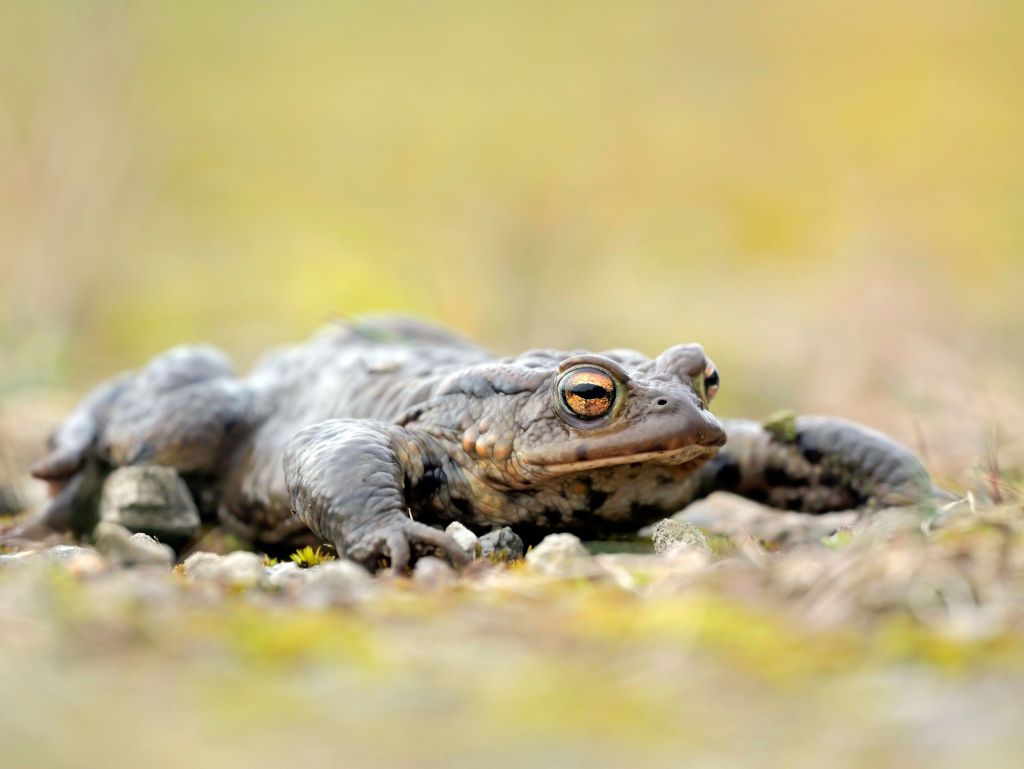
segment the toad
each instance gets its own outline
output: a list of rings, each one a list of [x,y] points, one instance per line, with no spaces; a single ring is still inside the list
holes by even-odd
[[[697,343],[674,346],[652,358],[626,348],[600,352],[539,349],[503,359],[445,330],[410,319],[387,317],[330,326],[305,343],[271,353],[241,378],[221,352],[206,346],[177,347],[136,372],[122,375],[93,390],[54,433],[49,455],[35,466],[33,475],[52,484],[53,498],[29,528],[66,529],[97,505],[98,481],[119,466],[158,465],[174,469],[185,479],[210,517],[264,549],[285,547],[314,537],[332,544],[341,554],[375,568],[385,563],[400,571],[422,554],[437,553],[460,565],[469,557],[440,527],[456,520],[478,531],[510,525],[529,543],[551,532],[570,532],[589,539],[633,532],[716,490],[727,490],[777,508],[810,514],[916,503],[936,493],[926,470],[909,450],[872,429],[835,418],[800,416],[773,428],[754,421],[718,419],[709,409],[721,383],[718,369]]]

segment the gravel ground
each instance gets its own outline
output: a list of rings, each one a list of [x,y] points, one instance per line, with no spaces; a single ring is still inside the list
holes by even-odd
[[[272,767],[284,763],[352,766],[737,767],[1018,766],[1024,745],[1024,522],[1021,494],[1000,480],[939,511],[893,509],[867,519],[779,515],[729,495],[715,495],[652,531],[656,543],[582,543],[567,534],[553,537],[508,563],[487,554],[458,575],[437,559],[424,559],[410,576],[373,576],[347,561],[273,563],[257,553],[195,553],[182,562],[160,544],[109,526],[90,543],[50,543],[0,555],[0,767]],[[29,498],[39,490],[15,483]]]
[[[195,554],[182,565],[119,567],[91,548],[63,546],[0,556],[0,675],[7,703],[0,711],[0,763],[6,767],[131,766],[272,766],[284,761],[341,761],[341,765],[420,766],[876,766],[880,763],[941,766],[1017,766],[1024,736],[1024,540],[1015,509],[961,511],[928,535],[902,510],[825,540],[768,551],[751,537],[711,537],[712,552],[686,541],[662,555],[587,553],[577,541],[546,541],[511,565],[481,559],[459,576],[438,561],[427,560],[409,577],[373,577],[349,561],[329,561],[305,570],[292,563],[267,565],[258,554]]]

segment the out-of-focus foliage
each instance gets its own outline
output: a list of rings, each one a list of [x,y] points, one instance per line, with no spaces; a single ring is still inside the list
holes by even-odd
[[[869,334],[872,349],[854,349],[868,369],[889,362],[877,348],[923,339],[968,347],[980,362],[997,356],[1024,327],[1018,296],[1024,281],[1024,103],[1018,95],[1024,72],[1024,7],[1018,2],[622,3],[194,2],[4,3],[0,17],[0,314],[0,384],[9,388],[29,381],[86,383],[183,340],[210,339],[247,361],[267,345],[301,337],[330,315],[397,308],[441,319],[507,350],[527,345],[635,346],[654,351],[679,340],[700,339],[726,364],[726,404],[814,403],[812,387],[784,379],[794,367],[809,376],[834,367],[848,345]]]
[[[40,767],[85,763],[163,766],[334,764],[428,765],[440,754],[473,766],[724,765],[865,767],[879,764],[1013,766],[1021,754],[1020,519],[1024,436],[1021,293],[1024,288],[1024,5],[1017,0],[869,2],[435,2],[7,0],[0,11],[0,470],[22,472],[38,455],[45,434],[87,385],[176,343],[209,339],[246,364],[268,346],[302,338],[329,316],[392,309],[433,317],[508,352],[531,346],[636,347],[652,353],[678,341],[703,341],[724,374],[716,412],[760,416],[784,407],[857,417],[908,442],[943,482],[1009,519],[866,547],[842,534],[824,548],[740,557],[716,539],[716,565],[656,596],[619,568],[630,589],[581,579],[538,590],[516,579],[433,594],[397,580],[361,609],[305,612],[257,595],[226,598],[168,577],[120,572],[76,581],[59,571],[0,573],[0,731],[7,756]]]

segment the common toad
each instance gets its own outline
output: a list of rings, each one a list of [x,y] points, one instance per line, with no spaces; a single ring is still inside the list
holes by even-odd
[[[800,417],[780,431],[752,421],[720,421],[708,409],[720,385],[718,371],[698,344],[675,345],[653,359],[627,349],[600,353],[535,350],[503,359],[442,329],[405,318],[380,318],[328,327],[305,344],[270,353],[247,377],[238,377],[223,354],[210,347],[180,347],[163,354],[136,373],[122,375],[91,392],[52,437],[51,453],[32,470],[55,489],[49,505],[31,526],[62,530],[94,506],[98,483],[113,467],[151,463],[176,469],[221,524],[263,547],[285,546],[315,534],[351,558],[375,568],[386,561],[398,570],[423,553],[439,552],[460,564],[467,554],[437,527],[455,521],[483,530],[510,525],[529,543],[550,532],[565,531],[592,538],[634,531],[720,488],[778,507],[810,513],[914,503],[935,493],[925,469],[909,450],[865,427],[832,418]]]

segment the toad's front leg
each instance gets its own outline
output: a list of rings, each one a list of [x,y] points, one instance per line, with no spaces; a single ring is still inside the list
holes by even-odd
[[[440,552],[456,565],[466,564],[470,557],[452,538],[441,531],[411,519],[406,497],[406,486],[416,482],[423,473],[416,436],[401,428],[369,420],[340,419],[327,421],[302,430],[290,442],[284,457],[284,469],[294,514],[316,534],[334,545],[340,553],[373,569],[386,558],[394,571],[403,571],[414,557],[430,552]]]

